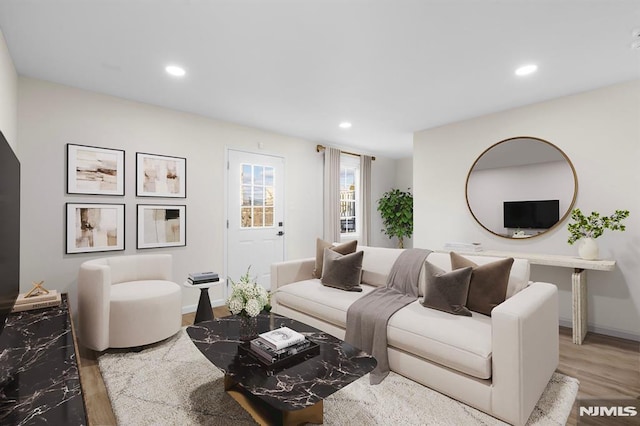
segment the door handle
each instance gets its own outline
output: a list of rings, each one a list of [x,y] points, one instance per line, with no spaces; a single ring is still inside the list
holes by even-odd
[[[282,231],[280,231],[275,235],[279,236],[283,236],[284,234],[284,232]]]

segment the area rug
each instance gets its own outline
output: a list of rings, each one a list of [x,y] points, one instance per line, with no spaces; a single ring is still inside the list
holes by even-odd
[[[136,352],[110,350],[99,356],[98,363],[119,425],[254,425],[254,421],[235,401],[224,392],[223,374],[200,353],[183,329],[174,337]],[[361,425],[506,425],[501,421],[392,372],[380,385],[370,386],[368,374],[327,398],[324,403],[324,422],[328,425],[356,424]],[[578,391],[578,380],[555,372],[529,420],[528,425],[565,425]]]

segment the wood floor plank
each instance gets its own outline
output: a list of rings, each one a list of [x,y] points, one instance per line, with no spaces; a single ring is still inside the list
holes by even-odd
[[[572,343],[571,329],[561,328],[559,332],[560,338],[560,363],[557,371],[580,380],[578,398],[604,399],[625,398],[640,398],[640,342],[589,333],[581,346]],[[97,362],[97,353],[79,345],[79,361],[83,390],[87,404],[87,414],[90,426],[116,426],[116,420]],[[578,421],[578,404],[576,401],[567,425],[576,425]],[[230,314],[226,307],[213,308],[214,317],[222,317]],[[196,313],[182,315],[182,325],[192,325]],[[605,420],[602,424],[607,424]]]

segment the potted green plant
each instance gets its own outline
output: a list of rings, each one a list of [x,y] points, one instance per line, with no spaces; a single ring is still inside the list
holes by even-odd
[[[394,237],[398,237],[398,248],[404,248],[404,237],[411,237],[413,230],[413,197],[409,190],[403,191],[397,189],[393,189],[384,193],[378,201],[377,210],[380,212],[385,228],[381,230],[390,238]]]
[[[571,211],[571,218],[574,222],[568,224],[569,237],[567,242],[571,245],[580,240],[580,244],[578,249],[580,257],[587,260],[594,260],[598,258],[598,247],[595,239],[601,236],[605,229],[624,231],[627,227],[621,222],[629,216],[629,210],[617,210],[610,216],[602,216],[597,212],[591,212],[590,216],[586,216],[577,208]]]

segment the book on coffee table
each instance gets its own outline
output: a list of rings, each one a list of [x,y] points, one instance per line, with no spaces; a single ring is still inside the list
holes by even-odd
[[[280,350],[275,350],[268,346],[259,337],[250,342],[250,350],[254,352],[256,355],[260,356],[269,362],[273,362],[284,359],[290,356],[295,355],[301,351],[313,345],[312,342],[305,339],[304,341]]]
[[[267,332],[259,334],[259,338],[263,340],[265,344],[273,349],[278,350],[285,348],[304,341],[306,336],[287,327],[284,326],[277,329]]]
[[[320,347],[317,343],[307,340],[279,351],[275,351],[265,345],[261,342],[256,344],[253,344],[237,347],[243,352],[250,355],[254,359],[260,362],[260,364],[270,370],[282,367],[287,367],[319,354],[320,352]],[[254,339],[255,342],[260,339]]]

